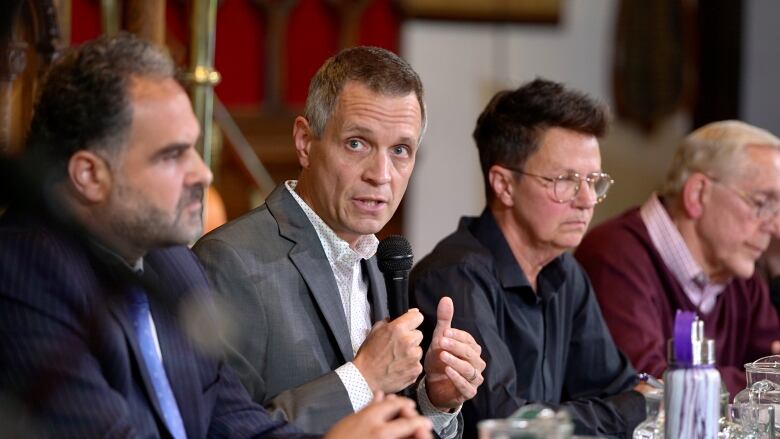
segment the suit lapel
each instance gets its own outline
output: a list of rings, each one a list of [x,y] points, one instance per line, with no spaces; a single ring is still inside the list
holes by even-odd
[[[371,302],[372,322],[373,324],[389,316],[387,304],[387,294],[383,276],[379,270],[376,261],[375,256],[363,262],[363,268],[367,271],[369,282],[369,293]]]
[[[269,196],[266,202],[269,210],[276,220],[279,226],[280,234],[294,243],[289,255],[291,260],[306,283],[312,295],[336,341],[345,361],[351,361],[353,357],[349,331],[336,281],[316,232],[300,207],[284,185],[280,185]]]
[[[349,331],[334,276],[324,256],[318,258],[300,245],[296,245],[290,253],[290,258],[307,284],[330,329],[334,335],[340,350],[346,361],[351,361],[353,357]]]

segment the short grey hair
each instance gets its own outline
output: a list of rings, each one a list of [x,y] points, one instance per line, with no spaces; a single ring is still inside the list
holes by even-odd
[[[304,114],[315,136],[320,137],[324,132],[327,123],[331,116],[337,100],[345,84],[350,81],[355,81],[366,86],[374,92],[389,96],[405,96],[411,93],[415,93],[421,112],[421,125],[420,140],[425,130],[427,123],[422,84],[419,76],[406,61],[388,50],[376,47],[362,46],[343,50],[326,61],[317,72],[310,83]]]
[[[683,140],[675,155],[670,169],[661,192],[664,196],[674,197],[680,194],[685,183],[692,174],[698,172],[720,178],[728,178],[737,175],[743,171],[746,160],[745,150],[748,145],[757,145],[773,147],[780,150],[780,139],[768,131],[737,120],[727,120],[708,124],[694,131]]]

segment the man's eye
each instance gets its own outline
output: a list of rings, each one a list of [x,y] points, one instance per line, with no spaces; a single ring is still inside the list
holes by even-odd
[[[399,145],[392,148],[394,155],[408,155],[409,151],[407,147]]]
[[[183,154],[183,150],[179,149],[175,149],[167,152],[163,155],[163,159],[168,160],[174,160],[179,158]]]
[[[354,139],[350,140],[349,140],[347,144],[350,149],[357,149],[361,148],[362,144],[363,143],[358,140]]]

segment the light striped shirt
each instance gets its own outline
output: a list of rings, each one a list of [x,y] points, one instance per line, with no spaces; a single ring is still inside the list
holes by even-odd
[[[652,242],[666,266],[680,284],[686,295],[700,313],[707,314],[711,312],[715,305],[717,297],[723,292],[727,284],[711,282],[704,271],[695,260],[681,235],[658,196],[655,192],[640,208],[640,216],[648,230]]]

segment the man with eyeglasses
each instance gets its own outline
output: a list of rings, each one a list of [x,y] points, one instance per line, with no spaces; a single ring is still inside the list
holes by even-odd
[[[476,397],[462,406],[466,428],[465,437],[475,437],[476,424],[480,419],[506,417],[530,402],[539,402],[554,408],[566,407],[573,418],[576,433],[613,437],[630,437],[635,426],[645,418],[644,398],[633,390],[637,375],[627,359],[615,346],[604,323],[587,276],[567,250],[578,245],[587,228],[595,206],[605,197],[613,179],[602,172],[598,139],[605,130],[608,118],[605,107],[584,95],[547,80],[537,79],[517,89],[496,93],[478,119],[474,133],[484,177],[487,205],[480,217],[462,217],[458,230],[439,243],[412,271],[413,299],[426,317],[435,315],[437,301],[445,293],[456,303],[453,325],[472,334],[482,348],[481,356],[487,365],[482,386]],[[429,325],[423,329],[427,339],[433,330]]]
[[[780,140],[769,132],[738,121],[721,121],[699,128],[684,139],[677,151],[663,188],[640,207],[632,209],[590,231],[577,250],[576,256],[591,278],[606,321],[617,344],[629,357],[637,369],[660,376],[667,367],[666,341],[672,337],[675,310],[695,311],[704,322],[706,335],[716,341],[717,365],[732,397],[746,386],[743,364],[780,351],[780,325],[763,280],[755,272],[755,262],[767,248],[771,237],[780,235]]]

